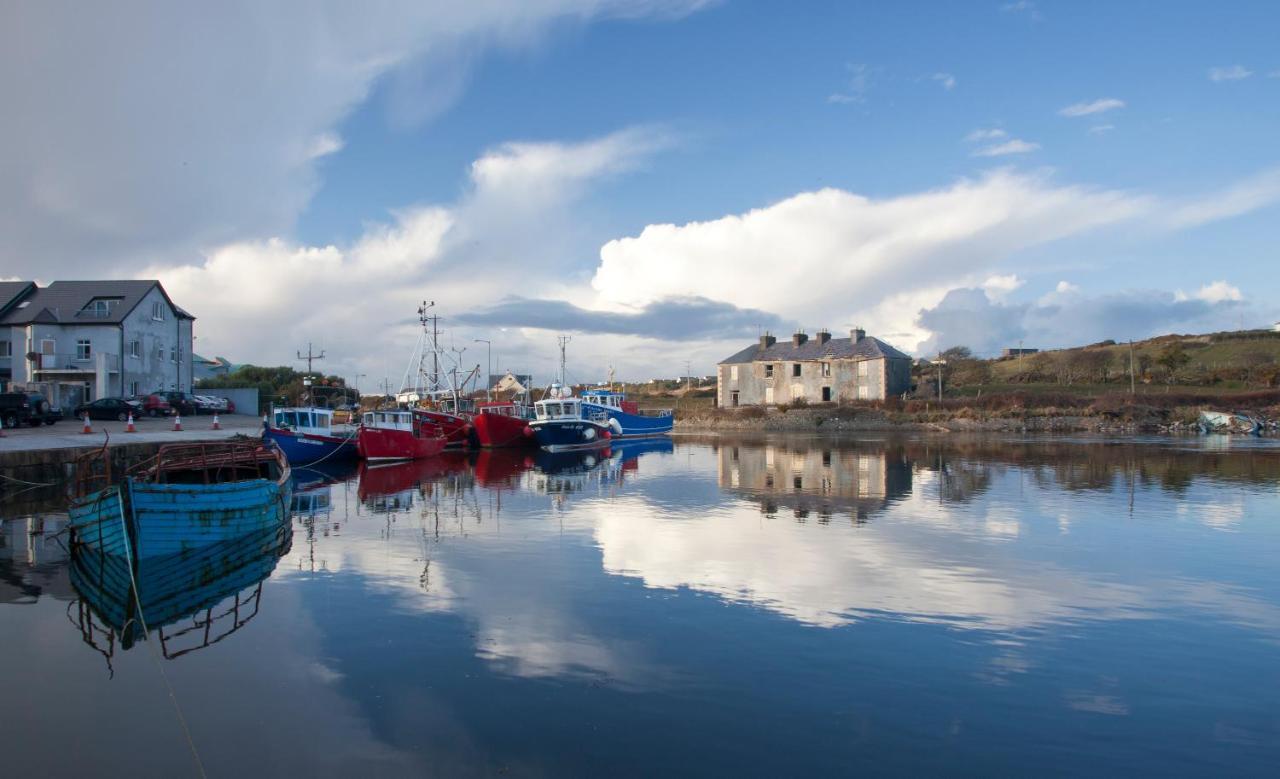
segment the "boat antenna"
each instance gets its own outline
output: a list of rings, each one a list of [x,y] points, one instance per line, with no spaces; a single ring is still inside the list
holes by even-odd
[[[566,346],[572,340],[571,336],[565,335],[559,335],[558,340],[560,355],[560,382],[563,387],[567,386],[566,361]]]
[[[313,362],[325,359],[325,353],[323,349],[318,355],[313,352],[312,343],[309,341],[307,353],[304,355],[299,349],[297,352],[297,360],[307,362],[307,372],[309,376],[312,372]]]
[[[432,371],[430,375],[430,390],[438,389],[440,377],[439,350],[438,336],[439,336],[438,324],[440,317],[436,315],[429,315],[428,311],[435,306],[435,301],[424,301],[418,310],[420,321],[424,330],[424,335],[429,332],[431,336],[433,363]],[[420,364],[420,374],[425,372],[425,353]]]

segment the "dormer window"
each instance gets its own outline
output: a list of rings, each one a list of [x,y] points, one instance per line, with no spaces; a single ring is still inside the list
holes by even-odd
[[[112,315],[122,300],[117,297],[97,297],[90,300],[80,311],[78,315],[82,317],[95,318],[106,318]]]

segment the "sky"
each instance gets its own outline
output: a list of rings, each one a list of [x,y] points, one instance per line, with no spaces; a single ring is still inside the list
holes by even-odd
[[[1009,346],[1048,348],[1161,334],[1269,326],[1280,318],[1280,142],[1280,5],[1270,2],[749,2],[745,0],[549,0],[448,2],[84,3],[7,1],[0,9],[0,279],[156,278],[197,319],[195,352],[246,364],[294,364],[310,342],[327,353],[321,367],[364,386],[401,382],[420,331],[415,310],[429,299],[461,364],[553,378],[559,334],[567,334],[570,380],[701,375],[761,334],[859,328],[917,356],[960,344],[987,355]]]

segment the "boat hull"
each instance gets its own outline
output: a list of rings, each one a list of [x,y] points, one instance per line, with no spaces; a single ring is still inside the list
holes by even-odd
[[[621,432],[616,434],[615,438],[637,438],[661,436],[670,434],[673,428],[673,415],[669,413],[658,415],[649,415],[632,413],[610,406],[592,403],[584,400],[583,407],[592,411],[600,411],[606,413],[611,420],[615,420],[620,426]]]
[[[445,436],[415,436],[412,431],[369,427],[361,427],[357,437],[357,450],[360,457],[373,462],[422,459],[438,455],[445,447],[447,440]]]
[[[288,488],[280,482],[267,479],[255,479],[217,484],[157,484],[130,479],[72,502],[67,511],[77,542],[105,554],[127,556],[139,559],[182,553],[288,523]]]
[[[479,446],[489,448],[525,447],[534,445],[533,431],[529,428],[529,420],[521,417],[481,412],[473,418],[475,433]]]
[[[550,419],[548,420],[534,420],[529,423],[539,446],[548,451],[565,451],[575,449],[583,449],[604,446],[609,443],[612,434],[607,424],[583,419]]]
[[[359,457],[354,436],[344,437],[302,433],[269,427],[264,429],[262,436],[264,441],[270,441],[279,447],[291,464],[308,464],[323,460],[355,459]]]

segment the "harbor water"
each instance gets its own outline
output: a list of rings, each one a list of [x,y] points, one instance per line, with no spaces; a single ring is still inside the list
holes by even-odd
[[[555,456],[499,450],[376,468],[296,469],[289,528],[210,558],[169,564],[134,597],[95,560],[70,549],[57,490],[6,493],[0,508],[0,692],[6,713],[0,734],[7,775],[258,776],[641,776],[898,774],[1037,775],[1263,775],[1280,765],[1280,448],[1276,441],[1210,436],[1181,439],[874,437],[862,439],[680,437]]]

